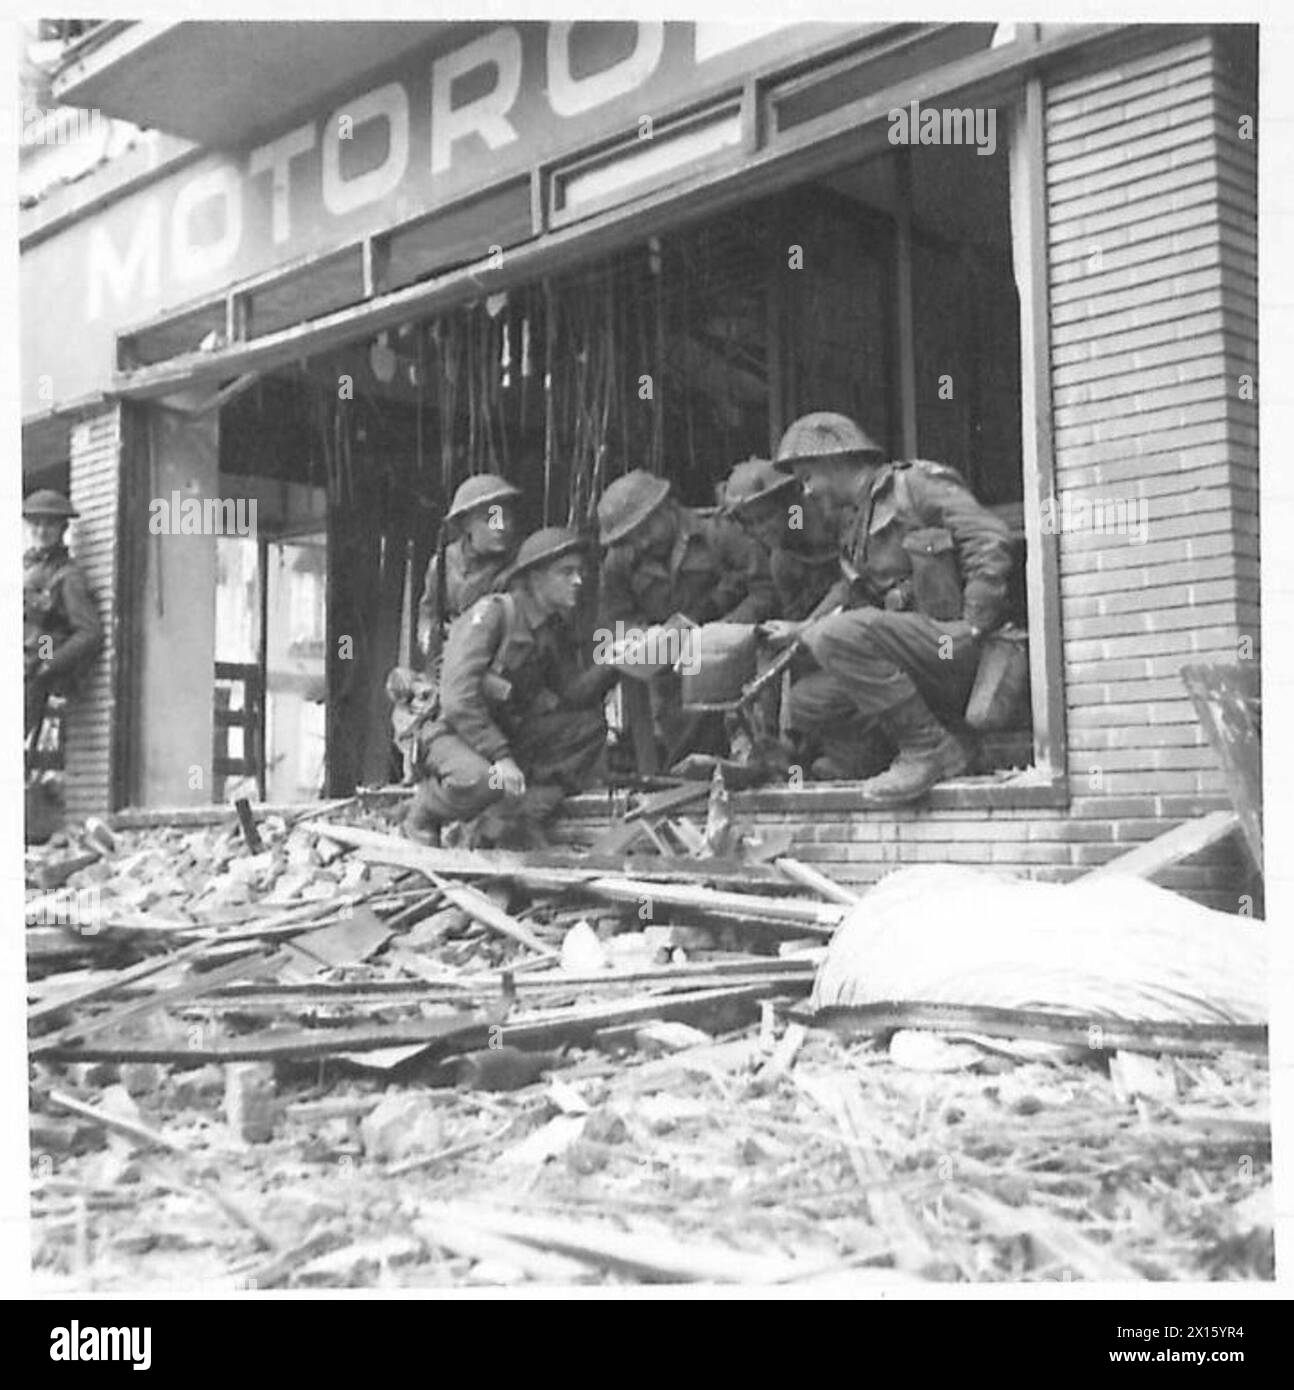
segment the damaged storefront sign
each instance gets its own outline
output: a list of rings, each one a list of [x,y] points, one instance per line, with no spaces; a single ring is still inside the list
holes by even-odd
[[[787,40],[770,32],[807,26],[667,25],[655,22],[603,26],[559,22],[499,26],[446,53],[429,58],[234,159],[218,155],[92,225],[82,261],[85,316],[91,320],[166,297],[175,288],[196,291],[221,279],[238,278],[368,227],[404,221],[480,189],[482,156],[490,160],[490,182],[499,182],[621,123],[646,140],[654,137],[653,118],[730,76],[734,54],[745,64],[766,58]]]

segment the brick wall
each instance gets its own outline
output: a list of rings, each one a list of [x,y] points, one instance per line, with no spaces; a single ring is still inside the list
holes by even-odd
[[[73,531],[74,553],[97,600],[105,637],[105,646],[91,670],[82,678],[79,694],[69,702],[64,719],[66,796],[69,817],[77,818],[111,809],[111,752],[115,647],[112,634],[116,603],[116,541],[120,460],[120,415],[115,407],[74,425],[70,441],[70,497],[80,516]]]
[[[1068,807],[959,809],[957,788],[940,789],[922,809],[885,813],[817,809],[809,792],[779,812],[768,795],[733,799],[752,827],[794,826],[793,853],[850,883],[868,884],[898,865],[933,862],[988,866],[1056,881],[1075,877],[1190,817],[1227,804],[1224,783],[1177,672],[1188,661],[1236,661],[1242,637],[1258,638],[1257,407],[1240,399],[1239,376],[1256,368],[1256,171],[1253,145],[1238,136],[1238,115],[1249,110],[1244,71],[1226,42],[1210,31],[1148,52],[1121,52],[1048,78],[1045,106],[1053,418],[1057,491],[1076,499],[1146,500],[1147,540],[1076,530],[1058,536],[1070,798]],[[1211,906],[1233,912],[1256,886],[1236,838],[1162,874],[1159,881]],[[606,801],[590,797],[564,822],[566,839],[586,844],[606,821]]]
[[[1215,34],[1209,33],[1050,85],[1046,97],[1046,134],[1055,460],[1058,493],[1089,503],[1111,498],[1145,506],[1146,542],[1081,530],[1059,536],[1069,758],[1072,790],[1100,797],[1155,796],[1154,816],[1166,815],[1164,796],[1219,797],[1224,784],[1177,673],[1190,660],[1236,661],[1243,636],[1257,641],[1256,407],[1239,397],[1242,363],[1253,371],[1256,246],[1254,142],[1239,139],[1238,115],[1248,109],[1228,54]]]

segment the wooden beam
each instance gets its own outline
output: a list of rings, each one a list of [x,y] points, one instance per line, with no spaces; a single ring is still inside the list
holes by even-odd
[[[919,456],[917,409],[914,289],[912,263],[913,236],[912,231],[912,180],[909,147],[897,147],[894,153],[896,175],[898,212],[895,218],[897,360],[899,384],[900,431],[900,452],[902,457],[911,459]]]
[[[675,884],[623,877],[602,876],[590,878],[574,886],[579,891],[607,901],[684,910],[772,926],[793,927],[799,932],[830,938],[845,915],[842,906],[788,898],[784,899],[711,890],[689,884]],[[549,871],[535,869],[521,871],[517,880],[535,888],[563,886],[560,878],[548,878]]]
[[[1042,530],[1043,504],[1054,506],[1056,493],[1052,418],[1044,88],[1040,78],[1032,75],[1026,83],[1023,102],[1016,108],[1010,150],[1011,218],[1016,278],[1020,299],[1021,398],[1026,584],[1030,636],[1029,649],[1035,758],[1037,765],[1061,775],[1066,766],[1064,685],[1058,543],[1056,534]]]
[[[473,920],[545,957],[556,956],[559,952],[538,938],[529,928],[497,906],[489,897],[470,885],[451,883],[428,869],[423,871],[449,902],[463,911]]]
[[[1240,820],[1235,810],[1220,810],[1185,822],[1082,876],[1086,880],[1119,875],[1131,875],[1142,878],[1153,878],[1167,868],[1199,853],[1229,836],[1240,827]]]
[[[830,902],[848,906],[857,905],[862,899],[862,895],[838,883],[811,866],[789,857],[781,857],[774,860],[774,865],[790,880],[819,894]]]
[[[556,1009],[497,1025],[486,1012],[348,1027],[309,1028],[293,1032],[265,1032],[228,1037],[186,1035],[173,1041],[157,1038],[98,1038],[82,1044],[58,1043],[40,1054],[47,1059],[66,1061],[153,1061],[185,1064],[212,1061],[295,1059],[325,1057],[418,1044],[434,1047],[438,1055],[456,1054],[492,1045],[533,1049],[564,1045],[588,1045],[599,1031],[612,1026],[655,1019],[688,1022],[712,1016],[715,1011],[734,1010],[754,1018],[759,999],[809,992],[811,981],[807,975],[798,986],[774,975],[770,979],[683,992],[654,994],[575,1008]]]

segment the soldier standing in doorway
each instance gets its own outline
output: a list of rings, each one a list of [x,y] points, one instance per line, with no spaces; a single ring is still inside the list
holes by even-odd
[[[29,752],[37,746],[50,694],[71,694],[78,677],[89,667],[102,645],[101,625],[94,600],[79,566],[71,559],[64,540],[69,521],[78,515],[66,497],[54,490],[40,490],[26,497],[22,511],[32,542],[24,554],[24,665],[25,735]]]

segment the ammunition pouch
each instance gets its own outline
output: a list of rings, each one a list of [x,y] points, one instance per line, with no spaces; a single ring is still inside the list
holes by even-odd
[[[951,533],[941,526],[913,530],[903,537],[902,544],[908,555],[912,571],[911,590],[914,609],[926,616],[943,622],[961,618],[963,604],[961,579],[955,543]]]

